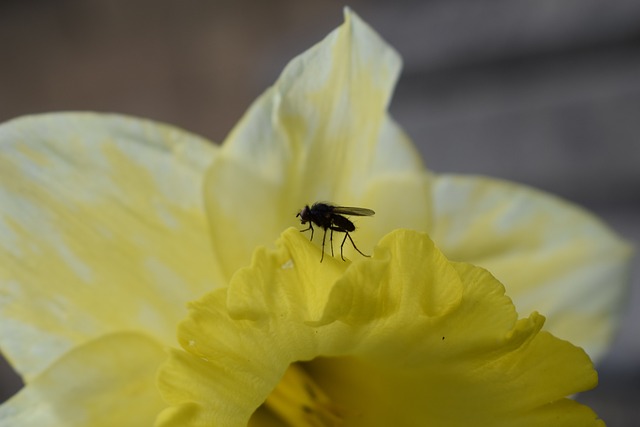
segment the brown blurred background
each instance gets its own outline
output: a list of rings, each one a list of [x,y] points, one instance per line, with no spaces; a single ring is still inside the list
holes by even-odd
[[[401,53],[406,64],[390,111],[417,143],[429,167],[436,171],[486,174],[529,184],[560,195],[592,209],[638,247],[640,239],[640,4],[637,0],[414,0],[394,1],[353,1],[349,5]],[[342,3],[337,1],[277,0],[268,1],[68,0],[50,1],[6,0],[0,4],[0,122],[24,114],[65,110],[87,110],[117,112],[166,121],[220,142],[255,97],[271,84],[287,61],[316,42],[342,22]],[[636,257],[634,282],[625,323],[610,356],[600,365],[600,387],[579,398],[593,407],[610,427],[640,426],[640,267]],[[0,382],[0,401],[11,396],[20,383],[5,365]]]

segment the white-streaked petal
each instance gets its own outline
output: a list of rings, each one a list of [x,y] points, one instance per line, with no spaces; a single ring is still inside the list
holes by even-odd
[[[38,376],[26,387],[0,407],[0,427],[129,427],[152,426],[155,418],[164,405],[156,386],[156,370],[165,357],[165,351],[161,344],[142,335],[129,333],[123,333],[104,336],[75,348],[66,354]]]
[[[441,175],[436,178],[434,188],[434,227],[432,235],[436,243],[449,258],[472,263],[486,268],[504,283],[519,312],[524,313],[536,310],[547,316],[546,328],[556,335],[583,347],[595,361],[606,351],[619,322],[621,305],[629,279],[630,247],[602,222],[581,208],[539,191],[520,185],[483,177]]]
[[[113,115],[62,113],[25,117],[0,125],[0,332],[0,347],[16,369],[28,380],[70,348],[103,334],[120,330],[142,330],[164,342],[174,341],[174,325],[185,313],[185,303],[221,281],[210,246],[209,234],[202,198],[203,175],[217,150],[213,144],[179,129],[145,120]]]
[[[276,83],[255,102],[227,139],[207,178],[206,198],[216,253],[220,253],[228,276],[247,263],[255,246],[273,243],[281,231],[297,222],[295,215],[304,205],[319,201],[328,201],[347,206],[362,206],[381,212],[380,216],[367,219],[367,231],[362,236],[363,248],[371,248],[381,236],[398,226],[426,230],[429,220],[428,194],[429,178],[422,166],[420,158],[408,139],[386,112],[401,65],[399,55],[355,14],[346,9],[345,23],[316,45],[289,63]]]

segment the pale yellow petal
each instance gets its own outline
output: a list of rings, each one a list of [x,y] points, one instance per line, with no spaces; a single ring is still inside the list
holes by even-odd
[[[0,314],[0,346],[15,368],[28,380],[70,348],[103,334],[120,330],[143,330],[164,342],[174,342],[175,324],[185,315],[185,302],[221,283],[217,265],[210,246],[208,228],[202,200],[202,176],[217,150],[212,144],[198,137],[173,127],[138,119],[112,115],[84,114],[52,114],[16,119],[0,126]]]
[[[0,407],[0,427],[129,427],[152,426],[156,416],[165,405],[160,397],[156,385],[156,370],[166,356],[162,345],[143,335],[128,333],[122,333],[104,336],[75,348],[63,356],[38,376],[26,387]]]
[[[220,156],[216,158],[207,178],[206,199],[216,251],[220,253],[228,276],[249,262],[252,251],[259,245],[270,244],[286,228],[297,223],[295,215],[304,205],[319,201],[328,201],[347,206],[364,206],[380,213],[375,217],[367,219],[367,231],[362,234],[363,247],[368,251],[381,236],[398,226],[426,230],[429,219],[428,194],[429,178],[423,169],[419,156],[408,139],[387,113],[387,106],[401,66],[399,55],[356,15],[347,9],[344,23],[321,42],[290,62],[276,83],[255,102],[226,140]]]
[[[542,312],[547,318],[546,328],[556,335],[583,347],[594,360],[600,358],[610,342],[621,315],[621,303],[627,289],[631,249],[611,230],[599,220],[582,209],[552,196],[524,186],[487,178],[441,175],[436,178],[434,188],[434,227],[431,237],[449,258],[473,263],[488,269],[505,285],[519,312],[526,313],[535,310]]]

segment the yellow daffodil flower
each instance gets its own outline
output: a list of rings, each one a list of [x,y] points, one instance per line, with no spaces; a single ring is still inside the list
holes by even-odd
[[[272,244],[283,230],[295,223],[295,213],[306,204],[321,200],[375,209],[376,216],[357,224],[357,245],[367,253],[385,234],[400,227],[427,232],[450,259],[482,265],[504,283],[519,312],[539,311],[547,315],[546,329],[585,348],[595,359],[604,351],[619,318],[618,307],[624,288],[629,249],[607,227],[580,209],[530,189],[477,177],[434,176],[425,170],[416,151],[386,110],[401,65],[398,55],[355,15],[347,10],[345,23],[320,43],[289,63],[279,80],[258,99],[220,147],[182,130],[140,119],[87,113],[48,114],[17,119],[0,125],[0,349],[28,385],[0,408],[0,426],[149,426],[166,404],[159,396],[154,373],[165,358],[165,347],[175,346],[175,327],[186,314],[186,304],[210,290],[224,287],[241,267],[247,266],[256,247]],[[345,257],[361,256],[345,245]],[[331,269],[328,257],[318,268]]]
[[[160,375],[160,389],[173,407],[164,411],[158,419],[158,427],[223,426],[423,426],[605,426],[591,410],[564,396],[596,386],[597,376],[585,351],[540,330],[545,319],[536,312],[520,320],[502,285],[483,268],[448,261],[425,234],[398,229],[382,239],[371,258],[349,264],[333,258],[320,265],[319,254],[295,228],[285,231],[275,251],[257,250],[251,266],[235,273],[228,288],[215,290],[192,304],[190,316],[179,326],[179,339],[185,351],[174,351]]]

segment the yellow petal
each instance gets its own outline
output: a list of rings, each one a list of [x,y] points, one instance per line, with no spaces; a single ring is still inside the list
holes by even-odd
[[[442,251],[452,259],[473,263],[488,269],[505,285],[519,312],[541,311],[547,318],[546,328],[556,335],[565,338],[582,347],[595,359],[600,358],[610,342],[620,319],[622,302],[629,280],[630,248],[611,230],[596,218],[578,207],[554,197],[524,186],[486,178],[442,175],[437,177],[434,188],[434,222],[433,237]]]
[[[21,118],[4,124],[0,128],[0,303],[0,346],[15,368],[28,380],[69,349],[103,334],[120,330],[144,331],[164,342],[174,342],[174,325],[186,314],[185,303],[220,282],[217,265],[211,250],[201,191],[203,175],[216,151],[213,145],[193,135],[172,127],[138,119],[111,115],[83,114],[53,114]]]
[[[502,285],[485,270],[466,264],[451,263],[437,250],[426,235],[400,229],[383,238],[372,257],[349,264],[330,258],[319,264],[318,251],[293,228],[285,232],[276,251],[257,250],[251,266],[236,273],[228,289],[214,291],[192,305],[190,317],[179,327],[179,337],[185,351],[174,351],[160,372],[160,388],[171,407],[158,417],[158,426],[276,426],[271,407],[297,427],[330,425],[338,419],[350,426],[412,426],[416,425],[457,426],[600,426],[604,425],[591,410],[564,397],[596,385],[597,376],[587,355],[580,349],[541,330],[545,318],[536,313],[520,320]]]
[[[130,427],[151,426],[158,412],[165,406],[156,388],[156,369],[166,356],[162,345],[143,335],[128,333],[121,333],[104,336],[77,347],[63,356],[37,377],[26,387],[0,407],[0,427],[115,427]]]
[[[214,245],[223,258],[223,264],[228,275],[247,264],[255,247],[273,242],[282,230],[296,223],[295,215],[304,205],[319,201],[329,201],[348,206],[361,206],[380,211],[378,216],[367,220],[366,230],[360,238],[364,248],[371,248],[378,239],[392,229],[399,227],[426,229],[429,219],[428,196],[428,176],[423,170],[419,156],[408,139],[389,116],[386,110],[400,67],[400,57],[373,30],[347,9],[344,23],[321,42],[290,62],[276,83],[256,101],[226,140],[207,177],[206,198]],[[401,205],[403,209],[382,209]]]

